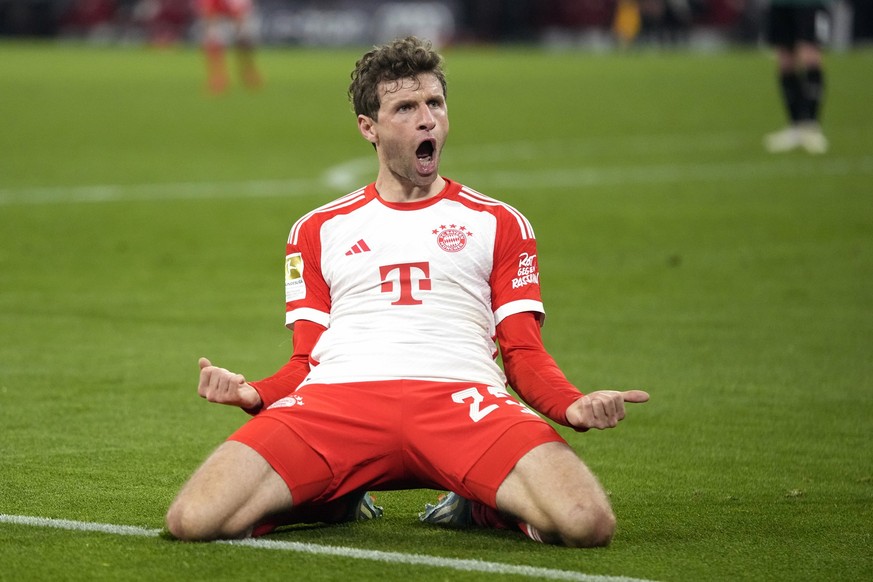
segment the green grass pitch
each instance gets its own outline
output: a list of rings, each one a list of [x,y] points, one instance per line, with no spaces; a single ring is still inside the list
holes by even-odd
[[[828,155],[767,155],[760,144],[763,134],[783,126],[771,56],[759,50],[700,55],[678,52],[613,54],[551,53],[530,49],[448,48],[450,132],[442,173],[522,209],[537,229],[547,318],[545,344],[580,389],[645,387],[653,399],[633,408],[618,430],[582,434],[560,429],[609,490],[619,521],[617,537],[607,549],[574,550],[538,545],[511,533],[446,531],[418,524],[416,514],[435,491],[379,493],[387,517],[377,523],[298,528],[272,537],[277,540],[536,567],[585,575],[668,581],[727,580],[873,580],[873,52],[828,54],[824,125],[832,146]],[[174,494],[196,465],[246,417],[237,410],[207,404],[195,395],[199,355],[254,378],[273,372],[290,354],[290,336],[283,328],[282,262],[287,231],[299,215],[374,178],[375,156],[358,134],[344,93],[358,51],[266,50],[259,55],[268,84],[256,95],[237,88],[217,99],[204,94],[202,62],[196,50],[109,49],[5,43],[0,55],[0,513],[157,529]],[[0,523],[0,580],[523,580],[531,577],[216,544],[180,544],[161,539]]]

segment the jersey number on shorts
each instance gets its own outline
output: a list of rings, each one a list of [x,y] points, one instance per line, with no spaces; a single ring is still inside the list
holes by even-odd
[[[482,409],[481,404],[486,400],[477,387],[470,387],[452,394],[452,400],[460,405],[470,400],[469,407],[469,415],[473,422],[478,422],[495,410],[499,409],[499,402],[518,407],[521,412],[536,415],[534,412],[522,404],[510,398],[508,394],[500,388],[494,387],[488,387],[488,392],[494,397],[501,399],[496,403],[490,404]]]

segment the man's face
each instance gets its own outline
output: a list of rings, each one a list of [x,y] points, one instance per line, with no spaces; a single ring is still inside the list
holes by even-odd
[[[382,170],[388,170],[399,181],[420,187],[430,185],[437,178],[441,151],[444,145],[449,127],[445,98],[440,81],[433,74],[422,74],[414,79],[408,78],[395,81],[383,82],[379,84],[380,106],[377,121],[364,116],[359,116],[359,126],[364,137],[376,145]]]

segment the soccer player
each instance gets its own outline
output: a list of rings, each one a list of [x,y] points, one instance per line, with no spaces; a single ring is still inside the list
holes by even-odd
[[[417,488],[450,490],[436,513],[430,507],[423,521],[517,528],[534,540],[576,547],[608,545],[615,531],[615,518],[606,493],[594,475],[549,423],[507,392],[506,380],[531,407],[558,423],[580,430],[614,428],[625,416],[625,402],[645,402],[650,396],[645,391],[596,391],[584,395],[568,381],[544,347],[539,330],[545,317],[540,295],[538,254],[532,225],[517,209],[441,175],[438,170],[449,127],[443,59],[427,43],[411,37],[372,49],[357,62],[349,90],[361,136],[374,146],[379,168],[374,182],[312,211],[293,223],[287,243],[285,265],[286,326],[293,330],[293,356],[274,376],[254,382],[201,358],[198,392],[208,401],[239,406],[254,416],[219,446],[185,484],[167,513],[168,532],[182,540],[232,538],[267,532],[278,524],[314,519],[327,522],[374,516],[366,491]],[[495,361],[499,350],[506,376]]]
[[[203,26],[203,46],[207,70],[207,86],[210,92],[217,94],[224,92],[229,87],[230,79],[226,62],[226,45],[233,42],[238,60],[242,81],[250,89],[260,88],[263,80],[256,66],[254,57],[255,41],[254,0],[197,0],[197,6]],[[232,41],[228,37],[228,24]]]
[[[640,32],[642,24],[639,2],[638,0],[618,0],[616,6],[612,24],[612,31],[622,48],[627,48],[633,44]]]
[[[775,50],[780,91],[789,122],[788,127],[765,136],[764,142],[767,150],[776,153],[802,148],[813,155],[826,153],[829,144],[821,129],[819,118],[825,83],[822,52],[816,26],[817,19],[822,17],[830,0],[770,0],[768,15],[768,40]]]

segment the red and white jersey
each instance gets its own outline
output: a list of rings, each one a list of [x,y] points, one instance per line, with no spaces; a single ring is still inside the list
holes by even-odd
[[[445,189],[436,197],[413,203],[389,203],[379,198],[374,183],[308,213],[294,224],[288,240],[285,265],[286,325],[290,327],[299,319],[310,320],[327,328],[311,352],[312,369],[303,384],[404,379],[474,382],[503,387],[506,379],[496,362],[495,327],[505,316],[530,311],[544,314],[540,293],[536,243],[533,230],[527,219],[512,207],[449,180]]]

